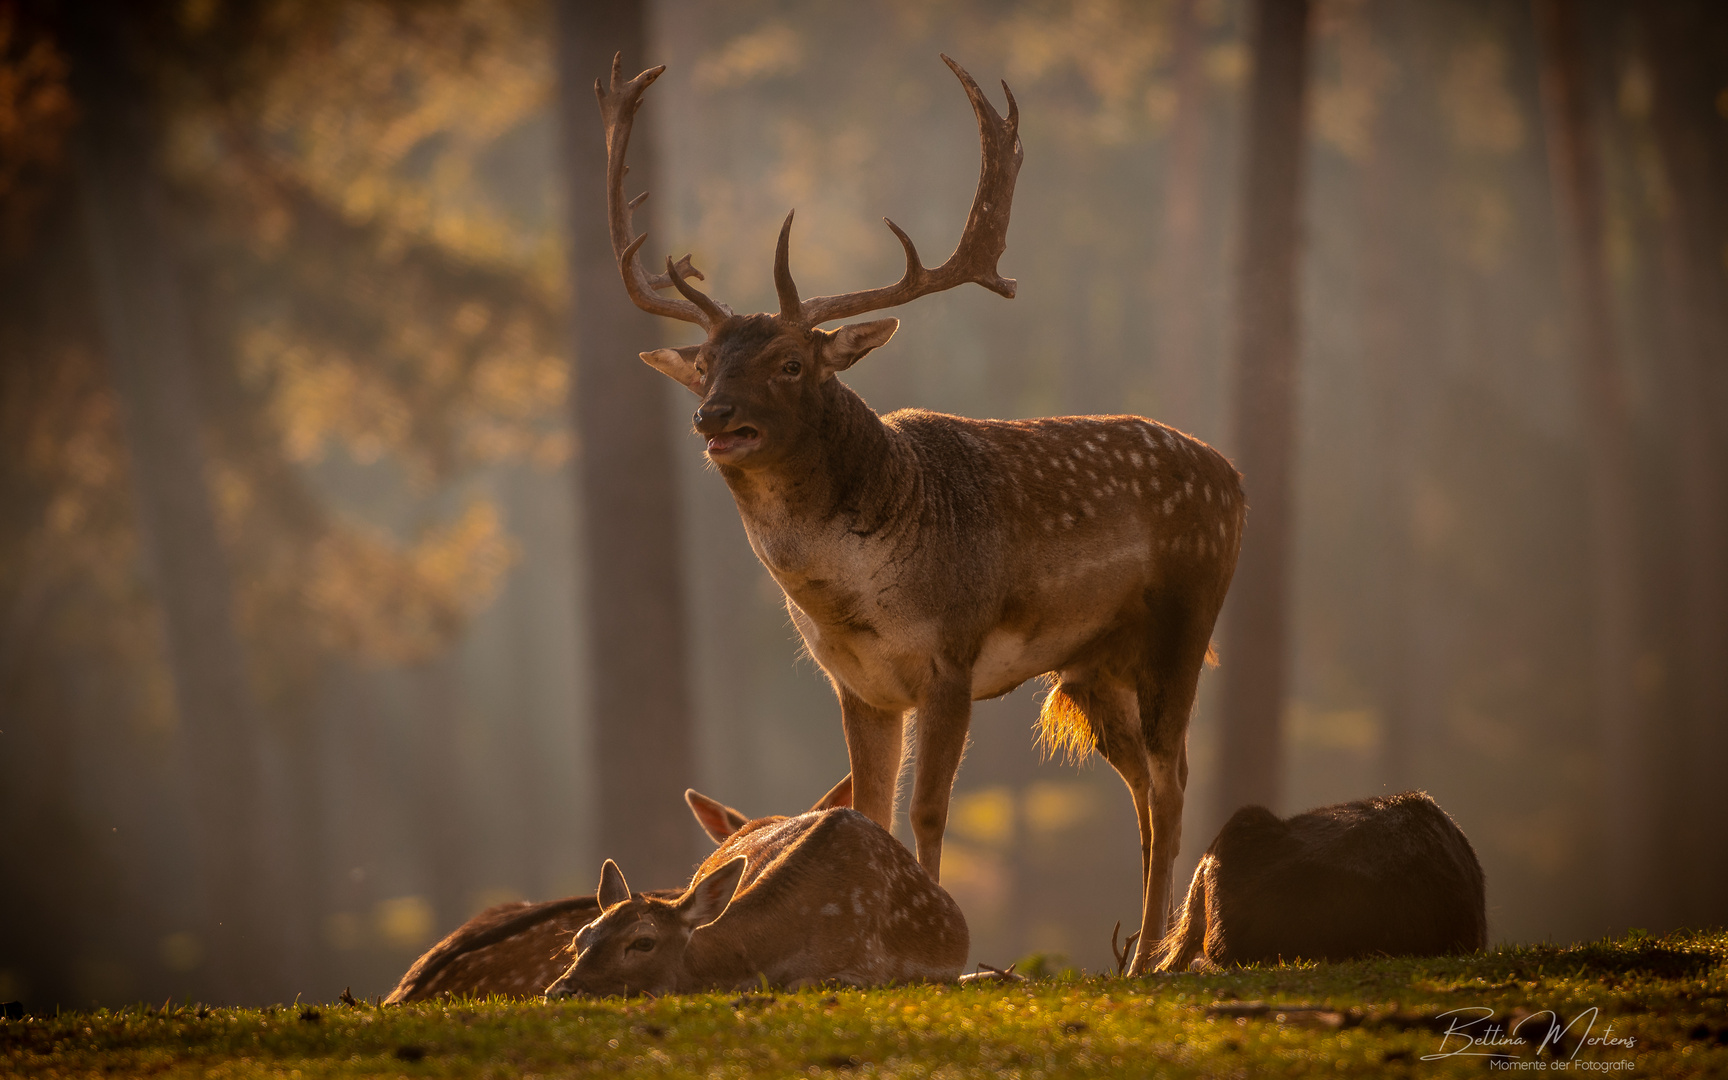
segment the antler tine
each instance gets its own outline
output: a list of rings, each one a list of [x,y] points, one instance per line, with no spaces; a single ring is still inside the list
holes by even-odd
[[[891,221],[886,222],[906,251],[907,269],[899,282],[882,288],[803,300],[800,306],[803,323],[809,326],[903,304],[921,296],[973,282],[1009,299],[1015,297],[1016,280],[1000,277],[996,264],[1004,251],[1015,182],[1024,156],[1018,136],[1018,105],[1005,81],[1002,85],[1010,108],[1005,121],[968,73],[946,54],[942,58],[963,84],[979,125],[982,160],[978,185],[963,233],[955,250],[943,264],[935,269],[924,268],[908,235]]]
[[[789,269],[789,235],[796,210],[789,212],[784,221],[777,243],[774,270],[774,278],[781,309],[780,316],[785,322],[803,324],[803,313],[798,291]]]
[[[674,261],[669,256],[666,261],[667,269],[667,276],[679,292],[703,314],[705,326],[710,326],[725,319],[729,313],[713,300],[686,282]]]
[[[691,254],[687,254],[676,261],[680,275],[687,279],[706,280],[705,275],[691,263]],[[661,290],[674,287],[670,276],[662,273],[650,276],[649,281],[654,290]],[[718,304],[724,309],[726,305]]]
[[[623,196],[623,180],[629,169],[625,162],[634,117],[646,90],[666,69],[663,65],[647,70],[627,82],[622,79],[622,55],[618,52],[612,62],[608,86],[596,79],[595,90],[605,127],[607,150],[607,202],[610,239],[627,293],[637,306],[650,313],[697,324],[707,329],[731,312],[703,295],[705,303],[659,296],[655,291],[676,285],[685,296],[702,294],[679,283],[678,274],[648,275],[637,255],[647,235],[635,236],[632,223],[633,211],[648,197],[646,192],[627,202]],[[678,264],[680,272],[705,280],[686,257]]]

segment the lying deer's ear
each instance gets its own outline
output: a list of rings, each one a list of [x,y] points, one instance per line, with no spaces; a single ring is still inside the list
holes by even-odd
[[[614,861],[607,859],[603,866],[602,876],[596,895],[597,902],[602,910],[630,898],[630,890],[620,869]]]
[[[697,821],[708,835],[719,845],[750,820],[740,812],[691,789],[686,790],[685,799]]]
[[[693,884],[689,893],[679,904],[682,921],[692,930],[699,929],[714,922],[722,916],[733,898],[746,865],[746,858],[739,855]]]
[[[834,808],[853,807],[853,776],[849,773],[811,808],[813,813]]]
[[[699,344],[675,349],[663,348],[638,354],[645,363],[678,382],[700,396],[703,392],[701,388],[702,379],[696,368],[695,359],[700,349]]]
[[[814,330],[817,340],[817,354],[824,378],[848,368],[871,351],[887,343],[898,328],[899,322],[895,317],[869,322],[845,325],[833,331]]]

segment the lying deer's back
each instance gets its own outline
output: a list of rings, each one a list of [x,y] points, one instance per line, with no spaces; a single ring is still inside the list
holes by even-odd
[[[764,972],[773,983],[793,982],[807,972],[844,973],[866,983],[956,978],[965,962],[970,939],[963,915],[948,894],[928,877],[902,844],[864,815],[847,807],[769,821],[756,828],[733,835],[705,861],[697,877],[742,854],[748,859],[745,874],[725,915],[690,939],[690,966],[701,978],[747,984]]]

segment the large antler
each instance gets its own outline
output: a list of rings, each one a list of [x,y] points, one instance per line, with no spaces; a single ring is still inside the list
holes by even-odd
[[[939,268],[924,268],[911,238],[891,220],[884,219],[904,248],[907,268],[897,284],[864,291],[800,300],[789,269],[788,245],[792,217],[789,213],[781,231],[776,253],[775,282],[781,305],[781,318],[809,326],[903,304],[922,296],[972,281],[1009,299],[1015,295],[1016,281],[999,276],[996,263],[1005,249],[1014,185],[1024,154],[1017,134],[1018,106],[1006,83],[1002,83],[1010,111],[1005,122],[968,73],[948,56],[941,57],[962,82],[978,120],[982,152],[980,179],[963,233],[955,251]]]
[[[627,82],[622,81],[621,54],[615,55],[611,68],[609,88],[596,79],[595,88],[605,126],[607,149],[607,198],[610,239],[627,292],[638,307],[657,315],[697,324],[707,329],[733,313],[686,282],[685,277],[705,278],[690,262],[689,254],[675,264],[668,258],[666,275],[648,275],[637,254],[648,235],[634,236],[632,222],[633,210],[649,197],[646,191],[626,203],[623,194],[623,180],[628,171],[625,159],[635,113],[640,106],[643,93],[665,70],[664,65],[647,70]],[[685,300],[661,297],[655,291],[675,287]]]

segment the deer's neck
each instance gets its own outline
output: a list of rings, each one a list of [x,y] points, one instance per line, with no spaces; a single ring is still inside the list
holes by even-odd
[[[863,400],[835,378],[825,385],[820,416],[797,448],[776,465],[758,470],[722,469],[756,553],[773,572],[817,572],[837,536],[891,539],[911,520],[908,511],[917,497],[918,477],[913,458]]]

